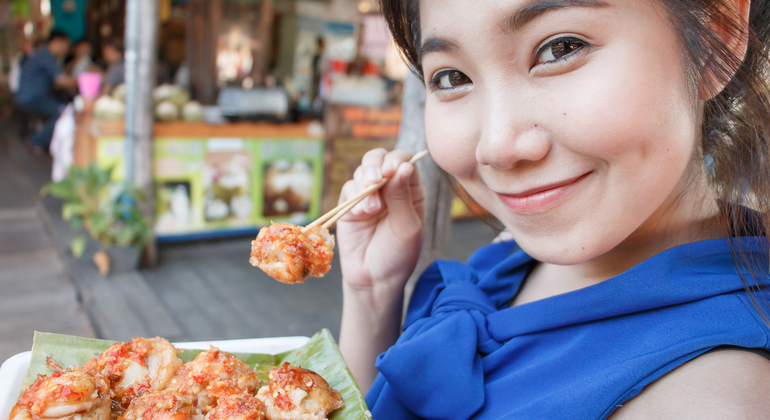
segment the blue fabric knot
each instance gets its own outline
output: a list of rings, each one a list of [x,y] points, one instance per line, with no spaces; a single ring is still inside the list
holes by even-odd
[[[488,332],[486,316],[497,309],[478,284],[478,279],[472,268],[456,261],[441,261],[430,268],[439,271],[444,280],[444,287],[433,304],[430,316],[419,319],[409,325],[395,345],[379,357],[376,365],[397,398],[406,409],[420,417],[431,419],[467,419],[484,406],[485,396],[482,356],[500,348],[501,344],[492,338]],[[383,413],[384,418],[391,418]]]

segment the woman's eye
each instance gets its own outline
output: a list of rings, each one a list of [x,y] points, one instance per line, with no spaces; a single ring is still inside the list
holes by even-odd
[[[442,89],[450,89],[471,83],[472,83],[468,76],[457,70],[446,70],[437,73],[432,79],[431,84],[433,88]]]
[[[575,38],[569,37],[562,38],[559,38],[549,42],[540,48],[534,64],[542,64],[551,63],[564,58],[586,46],[585,42]]]

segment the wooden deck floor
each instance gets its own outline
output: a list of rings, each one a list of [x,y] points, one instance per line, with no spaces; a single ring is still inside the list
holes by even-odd
[[[36,187],[31,178],[46,176],[43,169],[50,166],[50,160],[34,159],[4,134],[0,134],[0,152],[0,362],[13,354],[28,350],[32,346],[33,331],[38,330],[84,336],[96,336],[86,313],[80,303],[77,290],[68,277],[64,263],[59,256],[52,234],[44,222],[44,211],[40,205]]]

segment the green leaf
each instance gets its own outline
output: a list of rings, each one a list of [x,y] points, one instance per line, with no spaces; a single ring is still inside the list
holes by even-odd
[[[109,226],[109,220],[104,214],[99,213],[91,215],[90,220],[90,230],[92,235],[97,236],[107,230]]]
[[[70,229],[73,231],[77,231],[83,228],[83,219],[81,216],[77,216],[75,217],[74,217],[69,220],[70,224]]]
[[[75,257],[79,258],[83,255],[87,242],[86,238],[82,236],[76,236],[72,238],[70,245],[72,252]]]
[[[134,243],[136,238],[136,233],[135,229],[131,226],[122,226],[118,231],[116,235],[115,234],[116,242],[120,245],[128,245]]]
[[[69,200],[77,198],[77,192],[74,183],[69,179],[65,179],[58,182],[46,184],[41,190],[41,195],[50,195],[67,200]]]
[[[343,359],[331,334],[326,328],[317,333],[304,345],[298,349],[277,355],[233,353],[257,371],[259,378],[265,381],[270,370],[286,362],[317,372],[328,382],[331,387],[339,392],[345,404],[343,409],[335,411],[329,416],[329,420],[371,420],[364,398]],[[51,372],[46,367],[46,356],[52,356],[61,366],[82,365],[115,342],[102,340],[47,333],[35,332],[31,361],[23,386],[24,390],[35,380],[38,374],[47,374]],[[200,350],[184,350],[178,355],[184,362],[188,362],[201,352]]]
[[[85,213],[89,210],[85,204],[76,202],[69,202],[63,204],[62,209],[62,216],[65,221],[72,220],[73,216],[86,214]]]
[[[71,230],[78,230],[84,227],[92,237],[106,244],[120,243],[130,245],[142,246],[148,242],[153,234],[150,224],[137,206],[138,200],[144,197],[144,191],[136,186],[112,181],[113,167],[103,168],[93,163],[86,168],[71,167],[67,177],[60,182],[48,184],[41,190],[41,194],[50,194],[66,199],[62,209],[62,218],[70,222]]]

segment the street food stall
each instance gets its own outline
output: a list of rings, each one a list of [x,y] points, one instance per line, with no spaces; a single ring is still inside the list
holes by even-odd
[[[391,150],[395,145],[401,117],[398,74],[394,75],[388,60],[398,60],[388,46],[388,33],[381,16],[360,14],[355,8],[345,7],[346,13],[329,9],[343,6],[322,4],[192,0],[183,4],[174,3],[162,18],[157,57],[174,68],[174,82],[155,87],[152,100],[155,122],[152,132],[152,193],[155,235],[160,242],[250,234],[272,221],[285,221],[297,224],[307,223],[335,205],[343,183],[351,178],[364,153],[379,146]],[[83,167],[91,162],[114,168],[113,177],[124,178],[126,161],[125,142],[126,86],[118,86],[75,113],[74,163]],[[180,42],[187,45],[180,53]]]

